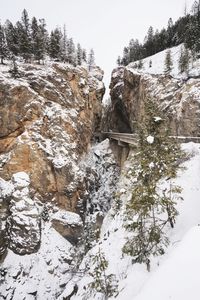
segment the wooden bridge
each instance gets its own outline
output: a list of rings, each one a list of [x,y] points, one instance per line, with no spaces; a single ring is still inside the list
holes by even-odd
[[[135,146],[137,146],[139,138],[137,134],[124,133],[110,132],[102,132],[101,135],[104,138],[109,138],[118,141],[118,144],[122,146],[125,144],[123,143]],[[176,140],[181,143],[187,143],[189,142],[200,143],[200,137],[178,136],[171,136],[169,137],[175,140]]]

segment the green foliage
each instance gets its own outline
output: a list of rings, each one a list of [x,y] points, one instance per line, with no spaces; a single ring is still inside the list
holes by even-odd
[[[188,49],[184,47],[185,48],[181,47],[181,51],[179,59],[179,69],[181,73],[185,72],[188,73],[189,67],[190,56],[189,53]]]
[[[172,69],[173,63],[171,55],[171,50],[169,49],[166,53],[164,65],[165,65],[165,69],[164,70],[165,74],[169,75],[171,73]]]
[[[118,283],[114,274],[107,274],[108,262],[105,257],[104,253],[102,252],[100,248],[97,254],[91,257],[92,263],[94,267],[93,271],[89,274],[93,279],[93,281],[88,284],[88,294],[91,296],[97,294],[95,293],[99,293],[103,294],[105,300],[109,298],[109,297],[116,296],[118,293]]]
[[[168,239],[164,232],[165,225],[170,224],[173,228],[178,213],[175,207],[176,203],[180,198],[181,189],[177,186],[173,184],[171,180],[176,177],[177,172],[179,168],[179,162],[184,156],[179,144],[169,137],[169,125],[166,117],[164,118],[158,108],[152,100],[149,99],[145,101],[145,115],[139,135],[139,143],[137,151],[134,157],[132,175],[137,179],[132,189],[132,198],[128,203],[126,208],[125,223],[125,228],[131,233],[126,243],[123,248],[123,252],[133,256],[133,262],[146,263],[148,268],[150,264],[150,256],[163,254],[168,243]],[[161,185],[162,180],[166,181]]]
[[[8,20],[6,21],[4,26],[0,24],[0,61],[3,65],[5,58],[9,58],[13,56],[19,56],[23,58],[25,62],[32,62],[33,59],[37,61],[39,64],[44,61],[47,54],[53,59],[57,61],[61,61],[70,63],[74,66],[81,65],[83,61],[87,62],[86,54],[86,50],[81,48],[79,43],[76,48],[72,38],[68,38],[66,32],[65,25],[62,31],[60,28],[56,28],[51,31],[50,36],[46,28],[46,23],[44,19],[37,20],[34,16],[30,22],[29,18],[28,13],[24,8],[22,15],[21,20],[14,25]],[[92,56],[92,61],[89,62],[94,66],[95,65],[94,50]]]
[[[139,60],[138,65],[138,69],[142,69],[143,67],[143,61],[141,60]]]
[[[8,55],[8,50],[5,36],[5,32],[3,26],[1,24],[0,22],[0,56],[1,64],[5,63],[3,61]]]

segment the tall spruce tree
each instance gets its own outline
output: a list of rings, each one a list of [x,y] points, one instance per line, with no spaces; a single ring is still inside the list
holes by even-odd
[[[178,64],[180,73],[186,72],[184,73],[188,74],[189,68],[189,60],[190,62],[189,50],[187,48],[183,47],[181,47],[181,50],[179,59]]]
[[[99,247],[99,250],[97,254],[92,256],[91,258],[93,266],[94,266],[93,271],[88,274],[93,278],[92,282],[88,284],[88,288],[86,293],[86,297],[89,296],[94,296],[98,293],[102,294],[104,300],[108,300],[110,297],[115,296],[118,294],[118,282],[115,275],[113,274],[108,274],[107,271],[108,266],[108,262],[105,257],[105,255]]]
[[[61,42],[62,34],[60,29],[58,28],[54,29],[56,30],[51,31],[50,39],[49,44],[49,53],[50,57],[54,59],[61,60],[61,55],[62,57],[61,50]]]
[[[82,61],[86,63],[87,63],[87,53],[85,49],[82,49]]]
[[[169,50],[171,49],[167,50],[165,58],[164,67],[165,65],[164,71],[166,75],[169,75],[171,72],[173,68],[173,63],[171,55],[171,50]]]
[[[19,39],[20,45],[20,53],[26,62],[28,62],[30,60],[32,51],[31,34],[30,29],[30,24],[28,14],[26,10],[24,9],[22,13],[21,22],[18,22]]]
[[[61,60],[64,62],[68,61],[67,60],[68,53],[67,52],[67,45],[68,41],[67,40],[67,36],[66,25],[64,25],[63,28],[63,32],[61,42]]]
[[[81,65],[82,63],[82,49],[80,43],[78,43],[77,46],[77,65]]]
[[[68,54],[67,59],[68,63],[73,64],[71,65],[76,66],[76,60],[77,62],[76,54],[76,50],[75,45],[73,39],[74,38],[70,38],[68,41],[67,46],[67,52]]]
[[[18,32],[16,27],[14,27],[12,23],[8,20],[7,20],[5,24],[5,31],[7,44],[9,52],[12,58],[12,55],[18,56],[19,54],[19,37]]]
[[[89,71],[92,70],[93,66],[94,68],[95,62],[95,58],[94,51],[95,50],[91,49],[88,56],[88,61]]]
[[[139,131],[139,144],[134,157],[132,176],[136,179],[132,189],[132,198],[127,204],[125,218],[125,227],[128,231],[132,232],[123,248],[123,252],[129,255],[133,256],[133,262],[144,263],[147,265],[147,269],[150,270],[150,261],[152,256],[164,254],[165,248],[168,244],[168,239],[164,230],[168,223],[173,228],[178,213],[175,206],[178,199],[180,199],[180,188],[173,183],[172,179],[175,178],[179,167],[178,163],[183,156],[180,146],[173,140],[169,136],[169,126],[167,118],[163,116],[155,102],[150,99],[147,99],[144,106],[145,112],[144,118],[141,123],[143,124]],[[165,189],[160,184],[162,179],[167,182]]]
[[[4,60],[8,55],[8,50],[6,41],[4,28],[0,23],[0,54],[1,64],[4,64]]]

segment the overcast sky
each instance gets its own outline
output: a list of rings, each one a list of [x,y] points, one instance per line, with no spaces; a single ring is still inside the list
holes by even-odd
[[[117,57],[122,54],[123,47],[126,46],[131,38],[137,38],[142,42],[150,25],[155,29],[160,29],[167,24],[168,20],[171,16],[174,21],[179,17],[183,15],[185,3],[189,11],[194,0],[102,0],[0,0],[1,5],[0,16],[2,22],[8,19],[14,22],[20,19],[22,10],[26,8],[30,17],[34,16],[37,18],[45,18],[49,29],[66,24],[68,35],[74,38],[75,42],[80,42],[82,46],[88,49],[94,48],[96,59],[96,63],[102,67],[106,74],[105,79],[108,82],[112,70],[115,65]]]

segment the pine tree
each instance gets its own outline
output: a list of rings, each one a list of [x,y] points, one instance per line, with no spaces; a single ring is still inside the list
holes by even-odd
[[[82,49],[82,61],[86,63],[87,63],[87,53],[85,49]]]
[[[8,55],[8,50],[6,41],[4,29],[2,25],[0,23],[0,52],[1,64],[4,64],[4,60]]]
[[[102,294],[104,298],[102,299],[106,300],[110,297],[115,296],[118,294],[118,283],[114,274],[107,274],[108,262],[105,257],[104,253],[102,252],[100,248],[97,254],[92,256],[92,263],[94,267],[94,269],[88,274],[93,278],[92,282],[88,284],[88,288],[87,295],[89,294],[89,296],[93,296],[97,293],[101,293]]]
[[[190,58],[188,49],[184,47],[185,48],[181,47],[181,50],[179,60],[178,62],[179,70],[182,74],[184,72],[188,73],[189,67],[189,62]]]
[[[61,41],[61,60],[64,62],[68,61],[67,60],[68,53],[67,52],[67,42],[68,44],[67,38],[66,25],[64,25],[63,29],[63,33]]]
[[[11,66],[10,65],[9,73],[11,74],[11,78],[12,77],[15,79],[20,77],[20,73],[18,68],[15,56],[13,54]]]
[[[68,55],[67,57],[67,61],[74,66],[76,66],[77,57],[76,56],[76,50],[74,42],[72,38],[71,37],[68,41],[67,46],[67,51]]]
[[[167,47],[171,47],[173,45],[173,41],[172,43],[174,34],[173,26],[173,22],[171,17],[168,21],[167,34]]]
[[[19,52],[19,37],[18,32],[16,27],[14,27],[12,23],[8,20],[7,20],[5,24],[5,31],[7,44],[9,52],[12,55],[18,56]]]
[[[122,61],[121,61],[124,66],[128,65],[130,63],[129,58],[129,48],[128,47],[124,47],[123,52]]]
[[[77,65],[81,65],[82,63],[82,49],[80,43],[78,43],[77,46]]]
[[[28,14],[26,10],[24,9],[22,13],[22,15],[21,22],[17,22],[18,28],[19,37],[20,47],[20,53],[26,62],[28,62],[30,60],[32,51],[31,39],[30,26]]]
[[[95,58],[94,51],[92,48],[89,53],[88,59],[89,71],[92,70],[93,66],[94,68],[95,62]]]
[[[165,74],[169,75],[171,72],[173,68],[172,69],[173,63],[171,55],[171,50],[169,50],[171,49],[167,50],[165,58],[165,68],[164,70]]]
[[[141,60],[139,60],[138,65],[139,66],[137,66],[139,70],[143,68],[143,61]]]
[[[150,270],[150,260],[152,256],[164,254],[165,248],[168,244],[168,239],[164,230],[167,224],[173,227],[178,213],[175,206],[176,202],[180,199],[180,188],[172,183],[172,179],[176,177],[177,172],[179,168],[178,162],[184,156],[179,145],[169,137],[169,124],[167,124],[167,118],[163,116],[158,107],[152,100],[148,99],[145,102],[145,114],[142,122],[143,126],[140,128],[139,141],[137,152],[134,157],[132,175],[135,179],[135,183],[132,190],[132,198],[128,203],[126,208],[125,223],[125,228],[132,233],[123,248],[123,252],[129,255],[133,256],[133,262],[144,263],[147,265],[147,269]],[[168,180],[170,183],[163,190],[160,185],[161,180]]]
[[[56,30],[51,31],[49,46],[49,53],[50,57],[54,59],[61,60],[61,42],[62,34],[59,28],[54,29]]]
[[[150,26],[148,30],[147,35],[145,38],[144,49],[145,47],[145,56],[149,56],[154,54],[155,53],[154,42],[154,31],[152,26]]]

